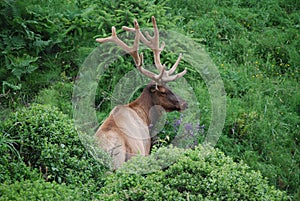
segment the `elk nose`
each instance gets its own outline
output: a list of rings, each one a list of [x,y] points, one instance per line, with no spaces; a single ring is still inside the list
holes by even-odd
[[[188,107],[188,106],[187,102],[183,101],[180,105],[180,109],[183,110],[187,109]]]

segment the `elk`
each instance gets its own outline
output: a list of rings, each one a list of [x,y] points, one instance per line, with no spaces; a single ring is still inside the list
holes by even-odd
[[[159,48],[159,33],[155,18],[152,15],[152,22],[154,30],[153,38],[148,32],[142,33],[139,27],[137,20],[134,21],[134,28],[123,26],[122,29],[135,34],[134,43],[131,48],[118,38],[115,27],[112,27],[112,36],[105,38],[99,38],[95,40],[100,43],[113,42],[126,52],[132,56],[134,60],[136,68],[144,75],[148,77],[152,80],[143,90],[140,96],[135,100],[129,104],[116,106],[111,112],[108,117],[98,129],[95,135],[96,140],[101,148],[108,152],[112,158],[113,169],[117,169],[125,162],[135,155],[139,154],[145,156],[150,154],[151,144],[151,139],[149,126],[155,124],[163,111],[169,112],[174,111],[181,111],[187,108],[187,103],[181,98],[170,90],[165,84],[175,80],[186,74],[187,70],[185,69],[180,73],[173,75],[181,59],[181,53],[174,65],[167,71],[166,66],[161,64],[160,55],[164,48],[165,42]],[[140,41],[153,51],[155,67],[159,70],[159,74],[156,74],[143,68],[143,54],[138,54],[139,44]]]

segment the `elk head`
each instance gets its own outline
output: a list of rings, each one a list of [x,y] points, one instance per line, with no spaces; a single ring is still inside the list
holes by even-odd
[[[99,38],[95,40],[100,43],[109,42],[113,42],[123,49],[126,53],[130,54],[133,58],[137,69],[143,74],[153,80],[145,89],[152,93],[151,94],[152,100],[155,105],[160,105],[168,112],[176,110],[179,111],[183,110],[187,107],[187,103],[181,98],[173,93],[166,85],[167,82],[173,81],[181,77],[188,71],[185,69],[181,72],[177,74],[173,75],[182,57],[181,53],[173,66],[168,70],[166,70],[166,66],[162,64],[160,59],[160,55],[163,50],[165,46],[164,41],[160,47],[159,44],[159,33],[155,18],[156,17],[152,16],[152,22],[154,30],[154,35],[152,38],[149,33],[145,31],[145,36],[141,31],[138,23],[136,19],[134,22],[134,28],[123,26],[122,29],[126,31],[135,33],[135,37],[133,46],[131,48],[118,38],[115,27],[112,27],[112,36],[105,38]],[[140,41],[150,48],[153,52],[154,58],[154,62],[159,74],[156,74],[143,68],[143,54],[138,54],[139,45],[139,41]],[[154,84],[150,84],[155,82],[155,88],[151,87]],[[150,88],[150,91],[147,89]]]
[[[151,95],[152,104],[161,106],[166,112],[177,111],[181,111],[187,108],[187,103],[180,97],[171,91],[168,87],[161,85],[156,85],[158,84],[151,82],[153,83],[148,84],[148,86],[144,89],[147,90],[148,90]]]

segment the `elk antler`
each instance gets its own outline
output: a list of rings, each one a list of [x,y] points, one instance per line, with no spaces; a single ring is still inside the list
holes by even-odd
[[[100,38],[95,40],[100,43],[109,42],[114,42],[125,51],[130,54],[133,58],[136,66],[140,72],[155,81],[159,85],[164,85],[168,82],[173,81],[183,76],[187,71],[186,69],[180,73],[172,75],[175,71],[182,57],[182,54],[180,54],[177,60],[170,70],[165,70],[166,66],[161,64],[160,55],[163,50],[166,44],[163,42],[161,47],[159,47],[159,33],[155,18],[156,17],[152,16],[152,20],[154,31],[154,35],[152,38],[149,33],[150,32],[145,32],[146,36],[141,32],[137,21],[134,21],[134,28],[130,28],[125,26],[122,27],[123,30],[136,33],[135,34],[134,44],[132,48],[127,45],[117,37],[115,27],[112,27],[112,36],[105,38]],[[145,69],[142,67],[143,63],[143,54],[138,55],[139,40],[140,40],[153,51],[154,57],[155,66],[160,71],[158,75]]]
[[[114,42],[120,47],[127,53],[131,55],[133,58],[137,67],[142,65],[143,61],[143,56],[138,54],[138,50],[140,37],[139,34],[135,34],[135,37],[133,47],[130,47],[124,43],[124,42],[119,39],[116,33],[116,29],[113,25],[112,30],[112,34],[110,37],[104,38],[98,38],[97,37],[96,42],[102,43],[109,42]],[[134,24],[134,29],[138,30],[139,28],[138,22],[135,19]],[[124,26],[123,29],[124,31]]]

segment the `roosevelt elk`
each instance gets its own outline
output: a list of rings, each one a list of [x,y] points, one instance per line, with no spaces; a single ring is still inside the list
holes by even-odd
[[[95,40],[100,43],[111,42],[115,43],[133,57],[137,69],[146,76],[152,79],[152,80],[144,89],[140,96],[135,100],[129,104],[116,106],[111,112],[109,116],[99,128],[95,135],[97,141],[100,147],[106,151],[111,155],[114,168],[115,169],[119,167],[133,156],[139,154],[144,155],[149,155],[151,146],[151,138],[149,129],[149,125],[153,125],[164,111],[168,112],[175,111],[182,111],[187,107],[187,103],[181,98],[172,92],[165,84],[183,76],[187,71],[186,69],[178,74],[172,75],[175,71],[181,59],[181,53],[177,60],[170,70],[166,70],[164,65],[161,64],[160,58],[160,54],[165,45],[163,42],[161,47],[159,47],[159,32],[157,27],[155,18],[152,16],[152,21],[154,29],[154,35],[152,38],[147,31],[145,35],[141,32],[137,20],[134,21],[134,28],[122,27],[123,30],[135,33],[134,45],[131,48],[118,38],[115,27],[112,27],[112,36],[105,38],[99,38]],[[140,41],[142,42],[152,50],[154,55],[154,62],[156,67],[159,71],[158,75],[143,68],[143,54],[139,54],[138,51]]]

